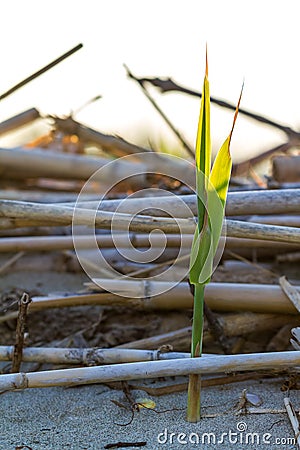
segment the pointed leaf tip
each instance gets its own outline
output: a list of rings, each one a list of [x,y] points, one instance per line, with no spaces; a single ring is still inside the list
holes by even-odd
[[[244,79],[242,85],[238,102],[236,108],[233,121],[232,128],[229,136],[230,140],[232,140],[231,139],[235,125],[237,118],[239,110],[242,97],[244,86]]]
[[[208,77],[208,51],[207,42],[206,45],[206,64],[205,75],[207,79]]]

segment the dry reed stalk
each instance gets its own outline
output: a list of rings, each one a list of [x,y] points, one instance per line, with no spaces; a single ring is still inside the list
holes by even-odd
[[[113,164],[109,164],[112,160],[104,158],[69,154],[35,148],[34,150],[26,150],[22,148],[11,148],[9,149],[1,148],[0,155],[0,161],[3,177],[8,178],[20,179],[29,178],[51,178],[67,180],[87,180],[93,175],[93,181],[97,181],[110,187],[115,183],[124,180],[136,187],[143,187],[147,186],[147,173],[159,173],[166,174],[171,173],[173,178],[180,179],[184,173],[185,182],[193,186],[194,182],[193,166],[178,158],[165,157],[160,154],[152,153],[145,161],[139,159],[135,162],[129,160],[125,161],[116,159]],[[100,169],[100,173],[94,174]]]
[[[120,174],[125,177],[132,177],[139,169],[141,174],[136,179],[137,184],[146,183],[144,174],[145,170],[144,165],[140,164],[133,165],[121,160],[116,160],[113,165],[108,166],[109,159],[67,154],[42,149],[26,150],[19,148],[11,148],[9,149],[1,148],[0,155],[1,173],[3,177],[10,178],[57,178],[67,180],[87,180],[99,169],[105,167],[101,172],[101,176],[95,176],[93,181],[100,181],[103,183],[107,183],[111,186],[114,182],[118,182],[120,178]]]
[[[2,94],[0,96],[0,101],[7,97],[17,90],[24,86],[38,77],[54,67],[58,64],[63,61],[67,58],[75,53],[83,47],[83,46],[82,42],[68,51],[37,71],[21,81]]]
[[[39,310],[49,308],[65,307],[83,305],[99,305],[136,307],[147,310],[159,309],[192,309],[193,300],[188,283],[182,282],[175,286],[170,282],[153,282],[145,280],[137,281],[130,281],[108,280],[100,280],[100,285],[111,289],[120,295],[105,292],[86,294],[62,296],[34,296],[28,311]],[[263,313],[299,314],[295,308],[279,286],[273,285],[241,284],[227,283],[210,283],[205,292],[205,299],[211,310],[228,312],[241,311],[247,311]],[[92,282],[89,286],[93,289],[101,289]],[[130,298],[121,297],[122,293],[131,296]],[[161,294],[159,293],[172,287],[173,288]],[[300,287],[296,287],[299,292]]]
[[[147,338],[141,339],[116,346],[113,348],[118,348],[123,349],[121,348],[132,349],[147,349],[149,350],[156,349],[164,345],[170,345],[174,346],[178,345],[178,342],[186,342],[188,348],[190,348],[191,333],[192,329],[191,327],[186,327],[181,329],[172,331]]]
[[[81,364],[89,366],[92,365],[113,364],[129,362],[149,361],[160,360],[180,359],[190,357],[190,353],[176,352],[165,352],[157,350],[149,350],[118,348],[107,349],[91,348],[66,348],[34,347],[28,347],[23,349],[22,358],[22,362],[35,362],[49,364],[72,364],[77,365]],[[14,346],[0,346],[0,361],[11,361],[13,358],[14,350]]]
[[[0,274],[2,274],[9,268],[18,260],[24,255],[24,252],[22,251],[20,252],[19,252],[13,256],[7,261],[3,264],[0,267]]]
[[[34,108],[30,109],[16,115],[0,123],[0,136],[3,136],[5,134],[15,130],[19,128],[29,124],[40,118],[40,114],[38,110]]]
[[[4,200],[11,200],[26,201],[31,202],[44,203],[65,204],[65,206],[72,206],[72,202],[74,205],[78,197],[78,193],[57,191],[59,192],[51,192],[36,190],[28,190],[6,189],[0,189],[0,198]],[[82,193],[80,197],[85,201],[94,201],[99,200],[99,194],[92,194],[94,193],[86,194]]]
[[[281,190],[268,190],[229,192],[227,197],[226,210],[226,215],[231,216],[261,214],[277,214],[300,213],[300,189],[283,189]],[[147,206],[146,211],[148,215],[162,215],[163,211],[167,211],[177,217],[190,217],[190,209],[194,215],[197,215],[196,195],[194,194],[174,196],[172,195],[157,197],[148,197],[145,204],[145,198],[134,198],[126,199],[126,213],[136,213],[145,209],[145,205]],[[111,200],[102,200],[99,209],[114,212],[120,205],[123,199],[115,199]],[[99,203],[99,201],[78,202],[78,207],[95,209]]]
[[[79,136],[77,137],[87,144],[91,144],[113,156],[120,157],[127,155],[149,152],[151,151],[149,149],[132,144],[121,138],[116,136],[103,134],[101,132],[88,127],[76,121],[72,117],[62,118],[54,117],[56,130],[60,131],[67,134]]]
[[[195,220],[192,218],[188,219],[146,216],[137,215],[133,217],[129,214],[117,213],[113,213],[109,211],[97,211],[81,209],[77,209],[75,221],[75,225],[94,225],[99,228],[110,229],[113,220],[115,230],[125,230],[143,232],[149,232],[159,228],[166,233],[175,234],[179,232],[186,234],[192,234],[195,228]],[[74,210],[69,207],[63,207],[55,205],[48,205],[4,200],[0,200],[0,214],[4,220],[18,219],[25,220],[29,218],[33,221],[43,222],[49,226],[51,223],[57,225],[69,225],[72,223]],[[279,242],[300,243],[300,230],[297,228],[249,223],[240,221],[227,220],[226,225],[226,234],[230,237],[261,239],[262,240],[273,240]]]
[[[72,236],[23,236],[21,237],[13,237],[1,238],[0,243],[0,253],[9,252],[25,251],[27,252],[38,251],[69,250],[74,248],[73,240]],[[248,248],[261,249],[271,249],[274,254],[277,250],[287,251],[299,248],[299,245],[269,241],[261,241],[252,239],[232,238],[227,238],[225,248],[236,249]],[[151,246],[156,247],[166,244],[167,247],[191,247],[193,236],[192,234],[162,236],[154,233],[151,236]],[[111,235],[96,235],[95,238],[87,235],[83,235],[76,238],[76,248],[84,249],[95,248],[95,239],[100,248],[110,248],[114,247],[114,241]],[[147,247],[149,244],[149,234],[130,233],[129,238],[134,247]],[[118,247],[122,247],[126,248],[128,245],[128,234],[118,234]],[[221,238],[221,245],[224,246],[224,238]]]
[[[224,355],[196,358],[187,358],[174,360],[127,363],[116,365],[109,365],[84,368],[78,368],[26,373],[0,375],[0,391],[12,391],[18,389],[51,387],[56,386],[66,386],[101,383],[120,381],[155,378],[172,376],[183,376],[193,374],[208,374],[251,371],[266,370],[280,370],[300,366],[300,356],[298,351],[290,351],[288,352],[264,353],[233,355]]]
[[[281,214],[283,215],[260,215],[262,216],[257,215],[251,216],[246,218],[247,221],[252,222],[264,224],[268,224],[284,226],[295,227],[300,227],[300,216],[298,215],[285,215]]]

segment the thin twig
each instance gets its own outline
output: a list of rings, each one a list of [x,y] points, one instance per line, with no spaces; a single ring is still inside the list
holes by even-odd
[[[127,72],[128,77],[131,78],[137,82],[140,86],[143,92],[150,102],[158,112],[182,144],[189,154],[191,156],[194,158],[195,154],[191,147],[188,144],[182,136],[181,134],[175,127],[170,120],[157,104],[146,88],[144,84],[140,80],[140,79],[133,75],[129,69],[124,63],[124,66]]]
[[[296,412],[288,397],[284,397],[284,403],[288,416],[289,419],[293,429],[297,443],[297,446],[300,450],[300,428],[299,423]]]
[[[24,253],[26,252],[22,251],[20,252],[19,252],[12,257],[7,260],[0,268],[0,274],[2,274],[13,264],[24,255]]]
[[[7,91],[0,95],[0,101],[7,97],[17,90],[24,86],[55,66],[73,54],[79,50],[84,46],[81,43],[76,46],[53,61],[36,72],[15,85]]]
[[[147,442],[143,441],[139,442],[119,442],[110,444],[106,444],[104,447],[104,449],[111,449],[124,448],[131,447],[129,448],[136,447],[142,447],[147,445]]]
[[[19,308],[17,320],[16,333],[16,337],[13,356],[12,364],[11,373],[16,373],[20,371],[20,369],[22,358],[24,342],[24,337],[26,322],[28,305],[31,303],[31,299],[27,293],[24,293],[19,301]]]
[[[182,86],[173,81],[171,78],[165,79],[156,78],[137,78],[136,80],[142,85],[149,83],[159,88],[162,93],[174,91],[185,93],[192,96],[201,97],[202,95],[200,92],[189,89]],[[239,113],[244,115],[250,118],[260,122],[274,127],[286,133],[289,137],[294,136],[300,137],[298,133],[289,127],[281,124],[270,119],[255,113],[249,111],[242,108],[239,108]],[[216,104],[219,106],[235,111],[237,106],[226,101],[211,97],[211,102]]]

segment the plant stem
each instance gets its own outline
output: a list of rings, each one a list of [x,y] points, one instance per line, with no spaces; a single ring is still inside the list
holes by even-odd
[[[191,357],[200,357],[202,352],[203,323],[204,292],[205,284],[195,284],[194,297],[194,309],[192,331],[192,336]],[[200,419],[201,397],[201,374],[193,374],[189,376],[188,395],[187,418],[188,422],[198,422]]]

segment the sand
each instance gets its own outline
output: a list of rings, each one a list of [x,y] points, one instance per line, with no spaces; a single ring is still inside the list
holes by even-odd
[[[100,385],[85,386],[70,388],[29,389],[22,391],[6,393],[1,396],[0,449],[7,450],[19,448],[69,450],[90,449],[104,449],[106,445],[120,442],[133,443],[147,443],[141,448],[154,449],[180,449],[184,448],[223,449],[268,449],[273,450],[298,448],[290,442],[294,436],[286,413],[268,414],[243,414],[237,415],[235,407],[244,388],[263,399],[259,409],[284,409],[283,398],[285,394],[279,389],[283,381],[275,379],[261,382],[253,381],[237,383],[220,387],[204,388],[202,392],[202,412],[204,416],[198,424],[190,424],[185,421],[186,392],[157,397],[150,396],[143,391],[132,391],[132,395],[135,400],[142,398],[150,398],[156,402],[156,411],[143,409],[135,413],[132,423],[126,426],[132,417],[131,411],[118,406],[110,400],[114,400],[128,406],[123,392]],[[291,391],[290,398],[296,408],[299,404],[299,391]],[[208,414],[217,414],[217,417],[204,417]],[[151,386],[156,386],[152,381]]]

